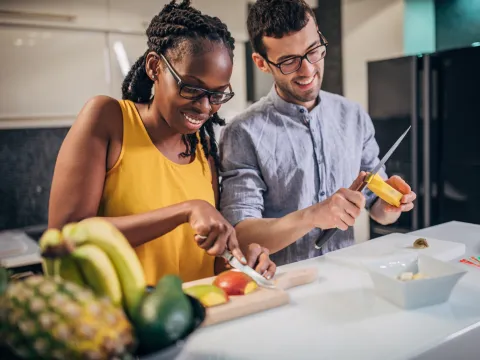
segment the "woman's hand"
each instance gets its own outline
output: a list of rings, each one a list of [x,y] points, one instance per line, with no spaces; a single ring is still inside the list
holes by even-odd
[[[241,263],[246,264],[247,260],[240,249],[236,235],[235,230],[231,225],[220,213],[216,208],[206,201],[200,200],[195,200],[190,202],[190,210],[188,214],[188,222],[195,232],[195,240],[198,246],[206,251],[209,255],[216,256],[221,256],[226,249],[230,250],[231,252]]]
[[[249,245],[247,256],[247,264],[267,279],[271,279],[274,275],[276,270],[276,264],[270,260],[269,255],[269,250],[255,243]]]

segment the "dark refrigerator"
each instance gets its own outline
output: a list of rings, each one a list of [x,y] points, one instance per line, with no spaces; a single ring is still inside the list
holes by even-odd
[[[454,220],[480,224],[480,47],[471,47],[434,53],[368,62],[368,110],[374,125],[381,157],[408,126],[412,125],[412,130],[386,164],[389,176],[396,174],[404,178],[418,195],[414,211],[403,213],[398,221],[391,225],[383,226],[370,219],[370,233],[373,238],[393,232],[406,232]]]

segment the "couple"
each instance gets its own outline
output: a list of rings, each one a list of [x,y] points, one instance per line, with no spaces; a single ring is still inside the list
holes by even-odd
[[[122,86],[123,100],[119,101],[105,96],[97,96],[87,102],[65,139],[58,156],[53,179],[49,208],[49,226],[58,228],[67,223],[95,216],[104,217],[124,233],[140,258],[148,284],[154,285],[164,274],[178,274],[184,282],[211,276],[225,269],[226,264],[220,256],[226,247],[242,262],[247,263],[268,279],[275,274],[275,266],[321,255],[313,246],[322,229],[342,228],[329,242],[328,251],[353,244],[353,223],[365,206],[373,219],[384,224],[395,222],[403,211],[411,211],[415,195],[401,178],[394,176],[386,181],[404,194],[400,208],[394,208],[370,195],[366,198],[360,193],[352,190],[378,162],[379,150],[370,118],[359,106],[338,95],[320,91],[328,42],[318,29],[312,9],[302,0],[257,0],[251,9],[248,18],[248,31],[254,50],[253,60],[257,67],[273,76],[275,83],[268,95],[236,117],[224,130],[219,152],[214,135],[214,125],[225,125],[216,112],[234,95],[230,82],[233,65],[234,40],[224,23],[193,8],[188,1],[168,3],[147,28],[148,49],[133,65]],[[222,187],[218,182],[219,174],[222,178]]]

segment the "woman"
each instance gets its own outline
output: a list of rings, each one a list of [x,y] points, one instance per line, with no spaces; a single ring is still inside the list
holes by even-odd
[[[239,248],[234,229],[216,210],[219,195],[217,172],[219,161],[213,128],[214,124],[225,124],[217,113],[221,105],[234,96],[229,81],[232,73],[234,41],[226,27],[220,20],[203,14],[190,6],[190,0],[177,4],[174,0],[155,16],[147,29],[148,49],[135,63],[126,77],[122,86],[123,100],[119,101],[105,96],[97,96],[87,102],[65,139],[58,156],[52,184],[49,213],[49,226],[58,228],[67,223],[98,215],[106,218],[124,233],[134,248],[143,266],[148,284],[155,284],[166,273],[178,274],[184,282],[211,276],[224,269],[225,263],[222,258],[215,258],[227,248],[243,263],[247,261]],[[255,244],[248,249],[248,264],[269,279],[275,273],[275,266],[269,259],[267,250]]]

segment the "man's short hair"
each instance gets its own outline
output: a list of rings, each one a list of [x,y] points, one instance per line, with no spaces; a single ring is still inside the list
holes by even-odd
[[[250,41],[254,51],[265,57],[266,55],[266,48],[263,42],[263,36],[278,38],[299,31],[308,24],[308,14],[315,20],[315,14],[309,5],[303,0],[257,0],[251,7],[248,16],[247,25]]]

